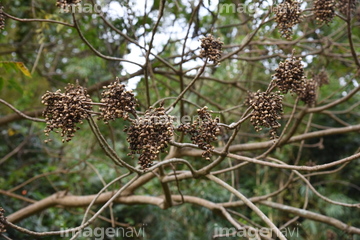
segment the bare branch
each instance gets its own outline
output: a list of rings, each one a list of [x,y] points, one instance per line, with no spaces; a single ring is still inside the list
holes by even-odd
[[[296,215],[309,219],[316,221],[322,222],[335,227],[342,230],[347,233],[354,234],[360,234],[360,228],[355,228],[357,227],[350,226],[334,218],[326,216],[306,210],[293,207],[281,204],[268,201],[261,201],[260,204],[283,211],[295,214]]]

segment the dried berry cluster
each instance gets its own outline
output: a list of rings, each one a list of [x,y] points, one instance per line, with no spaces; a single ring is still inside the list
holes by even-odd
[[[271,139],[277,138],[276,130],[282,125],[278,121],[283,113],[283,107],[282,103],[283,97],[279,92],[272,92],[268,93],[266,92],[262,92],[258,91],[253,93],[249,93],[249,96],[246,102],[253,110],[252,116],[251,116],[250,120],[256,131],[262,130],[262,127],[270,128]]]
[[[278,68],[274,70],[277,72],[273,75],[275,78],[275,83],[282,93],[286,93],[290,90],[292,92],[298,93],[303,91],[305,83],[305,79],[303,65],[301,62],[302,58],[297,58],[293,56],[289,59],[286,59],[285,62],[280,62]]]
[[[99,109],[100,111],[100,115],[99,119],[103,119],[106,124],[109,120],[114,120],[117,118],[122,118],[126,120],[129,118],[129,113],[136,115],[136,109],[135,111],[136,104],[136,100],[133,93],[130,91],[126,91],[125,85],[121,84],[118,78],[116,78],[116,81],[107,86],[103,87],[107,89],[103,91],[101,95],[102,97],[101,102],[102,104]]]
[[[203,157],[209,160],[212,155],[211,151],[215,148],[210,144],[217,139],[217,137],[220,133],[220,129],[218,126],[219,118],[212,119],[212,118],[208,111],[206,106],[197,110],[198,117],[191,125],[190,123],[182,124],[177,128],[177,130],[185,133],[190,135],[193,143],[198,145],[200,149],[205,150],[202,154],[202,158]]]
[[[297,24],[301,22],[303,18],[302,14],[302,10],[300,8],[300,3],[295,0],[285,0],[285,1],[274,8],[275,17],[275,21],[278,23],[277,27],[282,36],[283,37],[287,39],[291,39],[292,35],[292,27]]]
[[[157,108],[151,108],[146,111],[143,117],[139,117],[131,122],[132,123],[128,128],[124,130],[128,134],[127,140],[130,144],[129,148],[132,152],[127,155],[140,154],[139,159],[139,163],[143,169],[150,167],[160,152],[164,152],[168,145],[168,143],[173,135],[173,118],[165,113],[165,110],[162,106]]]
[[[5,211],[1,206],[0,209],[0,233],[2,233],[6,232],[6,229],[4,224],[6,221],[6,219],[4,215]]]
[[[63,9],[67,9],[70,5],[75,5],[81,2],[81,0],[57,0],[56,6]]]
[[[315,12],[314,12],[316,20],[322,23],[322,22],[327,23],[331,22],[335,15],[335,4],[336,6],[335,0],[315,0],[314,4],[314,8]]]
[[[314,76],[313,77],[314,80],[318,85],[320,88],[322,85],[326,85],[329,84],[329,77],[326,71],[325,70],[321,70],[319,73]]]
[[[209,60],[213,62],[215,65],[218,64],[219,59],[220,59],[222,51],[221,52],[223,43],[218,39],[220,38],[216,39],[210,34],[208,34],[207,37],[202,38],[201,41],[201,47],[200,56],[204,58],[209,58]]]
[[[304,86],[304,90],[298,93],[297,93],[300,98],[300,100],[304,102],[308,105],[310,106],[314,104],[316,100],[316,92],[317,86],[318,86],[316,81],[313,80],[315,79],[307,79],[305,82]]]
[[[340,12],[346,16],[348,15],[349,11],[349,3],[350,5],[350,14],[354,13],[356,9],[356,0],[338,0],[337,5],[338,8]]]
[[[3,30],[5,27],[5,17],[3,13],[3,7],[0,2],[0,30]]]
[[[277,72],[273,75],[275,78],[274,80],[276,85],[282,93],[286,93],[289,91],[294,93],[298,95],[301,100],[311,106],[315,101],[316,97],[316,93],[317,83],[312,79],[305,79],[303,65],[301,62],[302,58],[297,58],[293,56],[289,59],[286,59],[285,62],[280,62],[278,68],[274,70]]]
[[[62,142],[70,141],[74,135],[75,132],[79,129],[76,125],[79,123],[82,124],[82,120],[88,117],[88,113],[91,109],[91,101],[90,97],[87,93],[86,89],[78,85],[69,84],[65,89],[65,93],[61,93],[61,90],[57,90],[56,92],[51,92],[47,91],[42,97],[42,103],[47,106],[43,113],[47,125],[44,131],[46,136],[49,136],[49,132],[53,131],[55,129],[63,129],[61,130]],[[51,140],[49,138],[46,142]],[[55,132],[59,132],[58,130]]]

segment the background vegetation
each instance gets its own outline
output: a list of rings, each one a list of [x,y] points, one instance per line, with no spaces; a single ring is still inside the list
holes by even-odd
[[[91,228],[101,227],[144,228],[147,236],[119,237],[115,239],[251,239],[251,237],[217,235],[219,229],[244,229],[265,227],[281,230],[287,239],[360,239],[359,201],[360,197],[359,130],[360,18],[358,1],[337,1],[333,8],[335,14],[328,23],[321,21],[316,11],[315,3],[330,4],[335,1],[302,1],[299,15],[303,17],[292,29],[291,37],[287,40],[279,31],[279,20],[273,9],[284,1],[219,1],[205,0],[103,1],[83,0],[73,13],[61,11],[55,1],[35,0],[2,1],[5,21],[0,40],[0,131],[0,205],[5,211],[6,220],[0,221],[6,229],[0,236],[6,239],[32,239],[42,234],[42,239],[63,239],[53,231],[75,228],[89,222]],[[213,119],[219,117],[219,131],[210,160],[201,157],[203,150],[186,135],[175,130],[166,152],[160,154],[153,166],[143,170],[138,164],[138,155],[129,156],[129,145],[124,128],[132,123],[121,118],[104,125],[93,113],[94,123],[85,121],[70,142],[62,143],[60,134],[50,133],[52,142],[45,144],[42,96],[47,91],[54,92],[76,82],[87,89],[94,102],[100,102],[102,88],[113,82],[117,76],[133,92],[137,100],[136,115],[141,117],[150,106],[159,107],[162,103],[177,120],[184,116],[197,117],[197,110],[207,105]],[[330,83],[316,87],[316,102],[305,104],[297,93],[283,93],[283,112],[279,128],[275,129],[279,137],[271,141],[268,126],[257,132],[250,120],[255,108],[248,107],[249,93],[268,90],[277,91],[274,81],[279,64],[292,57],[302,58],[305,79],[325,79]],[[210,34],[223,43],[218,65],[200,56],[201,40]],[[119,158],[134,168],[122,167],[106,155],[92,126],[96,124],[109,147],[113,148]],[[101,193],[101,189],[116,178],[120,178]],[[274,233],[266,238],[282,238]],[[89,205],[98,193],[100,198]],[[110,200],[111,196],[117,193],[118,197]],[[285,0],[293,6],[295,1]],[[295,229],[296,235],[289,235]]]

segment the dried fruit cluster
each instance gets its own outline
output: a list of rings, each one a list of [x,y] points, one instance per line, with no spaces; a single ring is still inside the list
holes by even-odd
[[[6,217],[4,215],[5,211],[1,206],[0,209],[0,233],[2,233],[6,232],[6,229],[4,224],[6,221]]]
[[[209,160],[212,155],[211,151],[215,148],[210,144],[217,139],[217,137],[220,133],[220,129],[218,126],[219,118],[212,119],[212,118],[208,111],[206,106],[197,110],[198,117],[191,125],[190,123],[182,124],[177,128],[178,131],[183,132],[190,135],[193,143],[198,145],[200,149],[205,150],[202,154],[202,158],[203,157]]]
[[[0,30],[3,30],[5,27],[5,17],[3,13],[3,7],[0,2]]]
[[[283,113],[283,107],[282,103],[283,97],[279,92],[262,92],[261,93],[259,89],[257,92],[249,93],[249,97],[247,99],[247,103],[253,110],[252,116],[251,116],[250,120],[256,131],[262,130],[262,127],[270,128],[271,139],[277,138],[276,130],[282,125],[278,121]]]
[[[53,131],[55,129],[63,129],[61,130],[62,142],[70,141],[74,135],[75,132],[79,129],[77,126],[78,123],[83,124],[82,120],[88,117],[88,113],[91,109],[91,99],[86,90],[82,87],[78,85],[69,84],[65,89],[65,93],[61,93],[61,90],[57,90],[56,92],[51,92],[47,91],[42,97],[42,103],[47,106],[43,113],[47,125],[44,131],[46,136],[49,136],[49,132]],[[51,140],[49,138],[46,142]],[[59,132],[58,130],[55,131]]]
[[[297,24],[301,22],[303,20],[302,11],[300,8],[300,3],[295,0],[285,0],[285,1],[274,8],[275,17],[275,21],[278,23],[277,27],[282,36],[283,37],[287,39],[291,39],[293,33],[292,31],[292,27]]]
[[[164,152],[168,145],[168,143],[173,135],[173,117],[166,114],[165,110],[162,106],[157,108],[150,108],[145,112],[144,116],[140,117],[132,121],[132,123],[128,128],[124,130],[128,134],[127,140],[130,144],[129,148],[132,152],[127,155],[140,154],[138,163],[140,164],[143,169],[150,167],[160,152]]]
[[[314,4],[314,8],[315,12],[314,12],[316,20],[320,22],[328,23],[331,22],[335,15],[335,8],[336,4],[335,0],[315,0]]]
[[[116,81],[107,86],[104,87],[105,90],[101,93],[102,98],[101,101],[102,104],[99,109],[101,114],[99,119],[103,119],[106,124],[111,120],[115,120],[117,118],[122,118],[126,120],[129,118],[129,112],[135,116],[136,116],[136,112],[135,108],[137,104],[134,95],[131,91],[126,91],[125,85],[121,84],[118,78],[116,78]]]
[[[350,5],[350,14],[354,13],[356,9],[356,0],[338,0],[337,5],[338,8],[340,12],[346,16],[349,14],[349,3]]]
[[[57,0],[56,6],[63,9],[67,9],[70,5],[75,5],[81,2],[81,0]]]
[[[293,56],[289,59],[286,59],[285,62],[280,62],[278,66],[275,70],[276,73],[273,75],[275,78],[275,83],[282,93],[286,93],[289,91],[297,93],[303,91],[303,90],[305,86],[305,79],[303,65],[301,62],[302,58],[297,58]]]
[[[326,85],[329,84],[329,77],[326,71],[324,69],[319,72],[319,73],[314,76],[313,77],[314,80],[318,85],[320,88],[322,85]]]
[[[301,100],[309,105],[311,105],[315,102],[316,98],[316,91],[317,83],[312,79],[305,79],[303,65],[301,62],[302,58],[297,58],[293,56],[289,59],[286,59],[285,62],[280,62],[278,68],[274,70],[276,72],[273,76],[275,77],[274,81],[276,85],[282,93],[286,93],[289,91],[295,93],[299,96]]]
[[[223,43],[218,39],[220,38],[216,39],[210,34],[207,35],[207,36],[200,39],[201,43],[201,47],[200,56],[204,58],[209,58],[209,60],[213,62],[215,65],[219,63],[218,62],[221,56],[222,50],[221,52]]]
[[[307,79],[305,82],[304,86],[305,86],[304,90],[298,93],[297,93],[300,98],[300,100],[304,102],[308,105],[310,106],[314,104],[316,101],[316,92],[317,86],[318,86],[316,81],[313,80],[315,79]]]

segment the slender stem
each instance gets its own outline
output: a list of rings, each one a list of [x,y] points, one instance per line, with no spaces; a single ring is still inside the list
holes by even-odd
[[[74,24],[74,26],[78,33],[82,41],[98,56],[106,60],[118,61],[127,62],[138,66],[142,68],[143,67],[142,65],[132,61],[126,59],[120,58],[115,57],[107,56],[98,51],[85,37],[81,31],[80,28],[79,24],[78,24],[74,13],[72,13]]]
[[[121,193],[136,180],[138,179],[140,175],[137,175],[133,178],[117,191],[97,212],[97,213],[92,216],[88,221],[83,224],[76,230],[78,232],[69,240],[73,240],[76,239],[79,234],[80,234],[82,229],[91,224],[110,204],[112,204],[115,199],[120,196]],[[74,232],[76,231],[71,231]]]
[[[351,4],[352,0],[348,0],[347,7],[348,7],[347,12],[347,17],[346,21],[347,25],[347,29],[349,42],[351,52],[355,61],[355,62],[359,69],[360,67],[360,62],[354,47],[354,44],[352,39],[351,22]]]
[[[70,27],[74,27],[74,25],[67,23],[59,21],[48,19],[24,19],[15,17],[5,12],[3,12],[4,16],[5,16],[16,21],[23,22],[45,22],[58,24],[63,25]]]
[[[143,171],[136,168],[130,165],[121,159],[120,159],[116,153],[106,141],[104,137],[102,135],[98,127],[92,118],[92,117],[89,116],[88,121],[92,131],[96,137],[107,156],[109,156],[111,160],[113,160],[114,163],[120,166],[126,167],[129,171],[138,173],[139,174],[143,173]]]
[[[130,172],[116,178],[104,186],[97,194],[93,199],[87,208],[84,215],[81,225],[85,224],[86,218],[91,208],[102,193],[110,186],[116,182],[130,175],[132,173]]]
[[[197,74],[184,90],[180,93],[176,99],[167,109],[168,111],[171,108],[175,107],[177,103],[181,100],[185,93],[192,87],[196,80],[198,80],[202,73],[204,72],[208,59],[206,59],[203,66],[200,69]]]
[[[19,115],[24,118],[35,122],[47,122],[43,119],[35,118],[28,116],[17,109],[9,103],[2,99],[0,99],[0,103],[2,103],[10,108]]]
[[[234,188],[225,182],[211,174],[209,174],[205,176],[214,182],[225,188],[229,191],[231,192],[240,199],[251,209],[274,231],[278,238],[282,240],[287,240],[285,236],[282,233],[266,215],[255,205],[246,197]]]
[[[149,83],[149,79],[148,75],[151,67],[151,63],[149,57],[151,52],[152,46],[153,48],[153,43],[157,29],[160,23],[160,21],[163,15],[165,6],[165,0],[161,0],[160,5],[157,22],[156,22],[154,27],[153,27],[151,40],[150,40],[149,44],[149,48],[146,53],[146,60],[144,68],[144,77],[145,81],[146,93],[147,106],[148,108],[151,104],[150,97]]]

